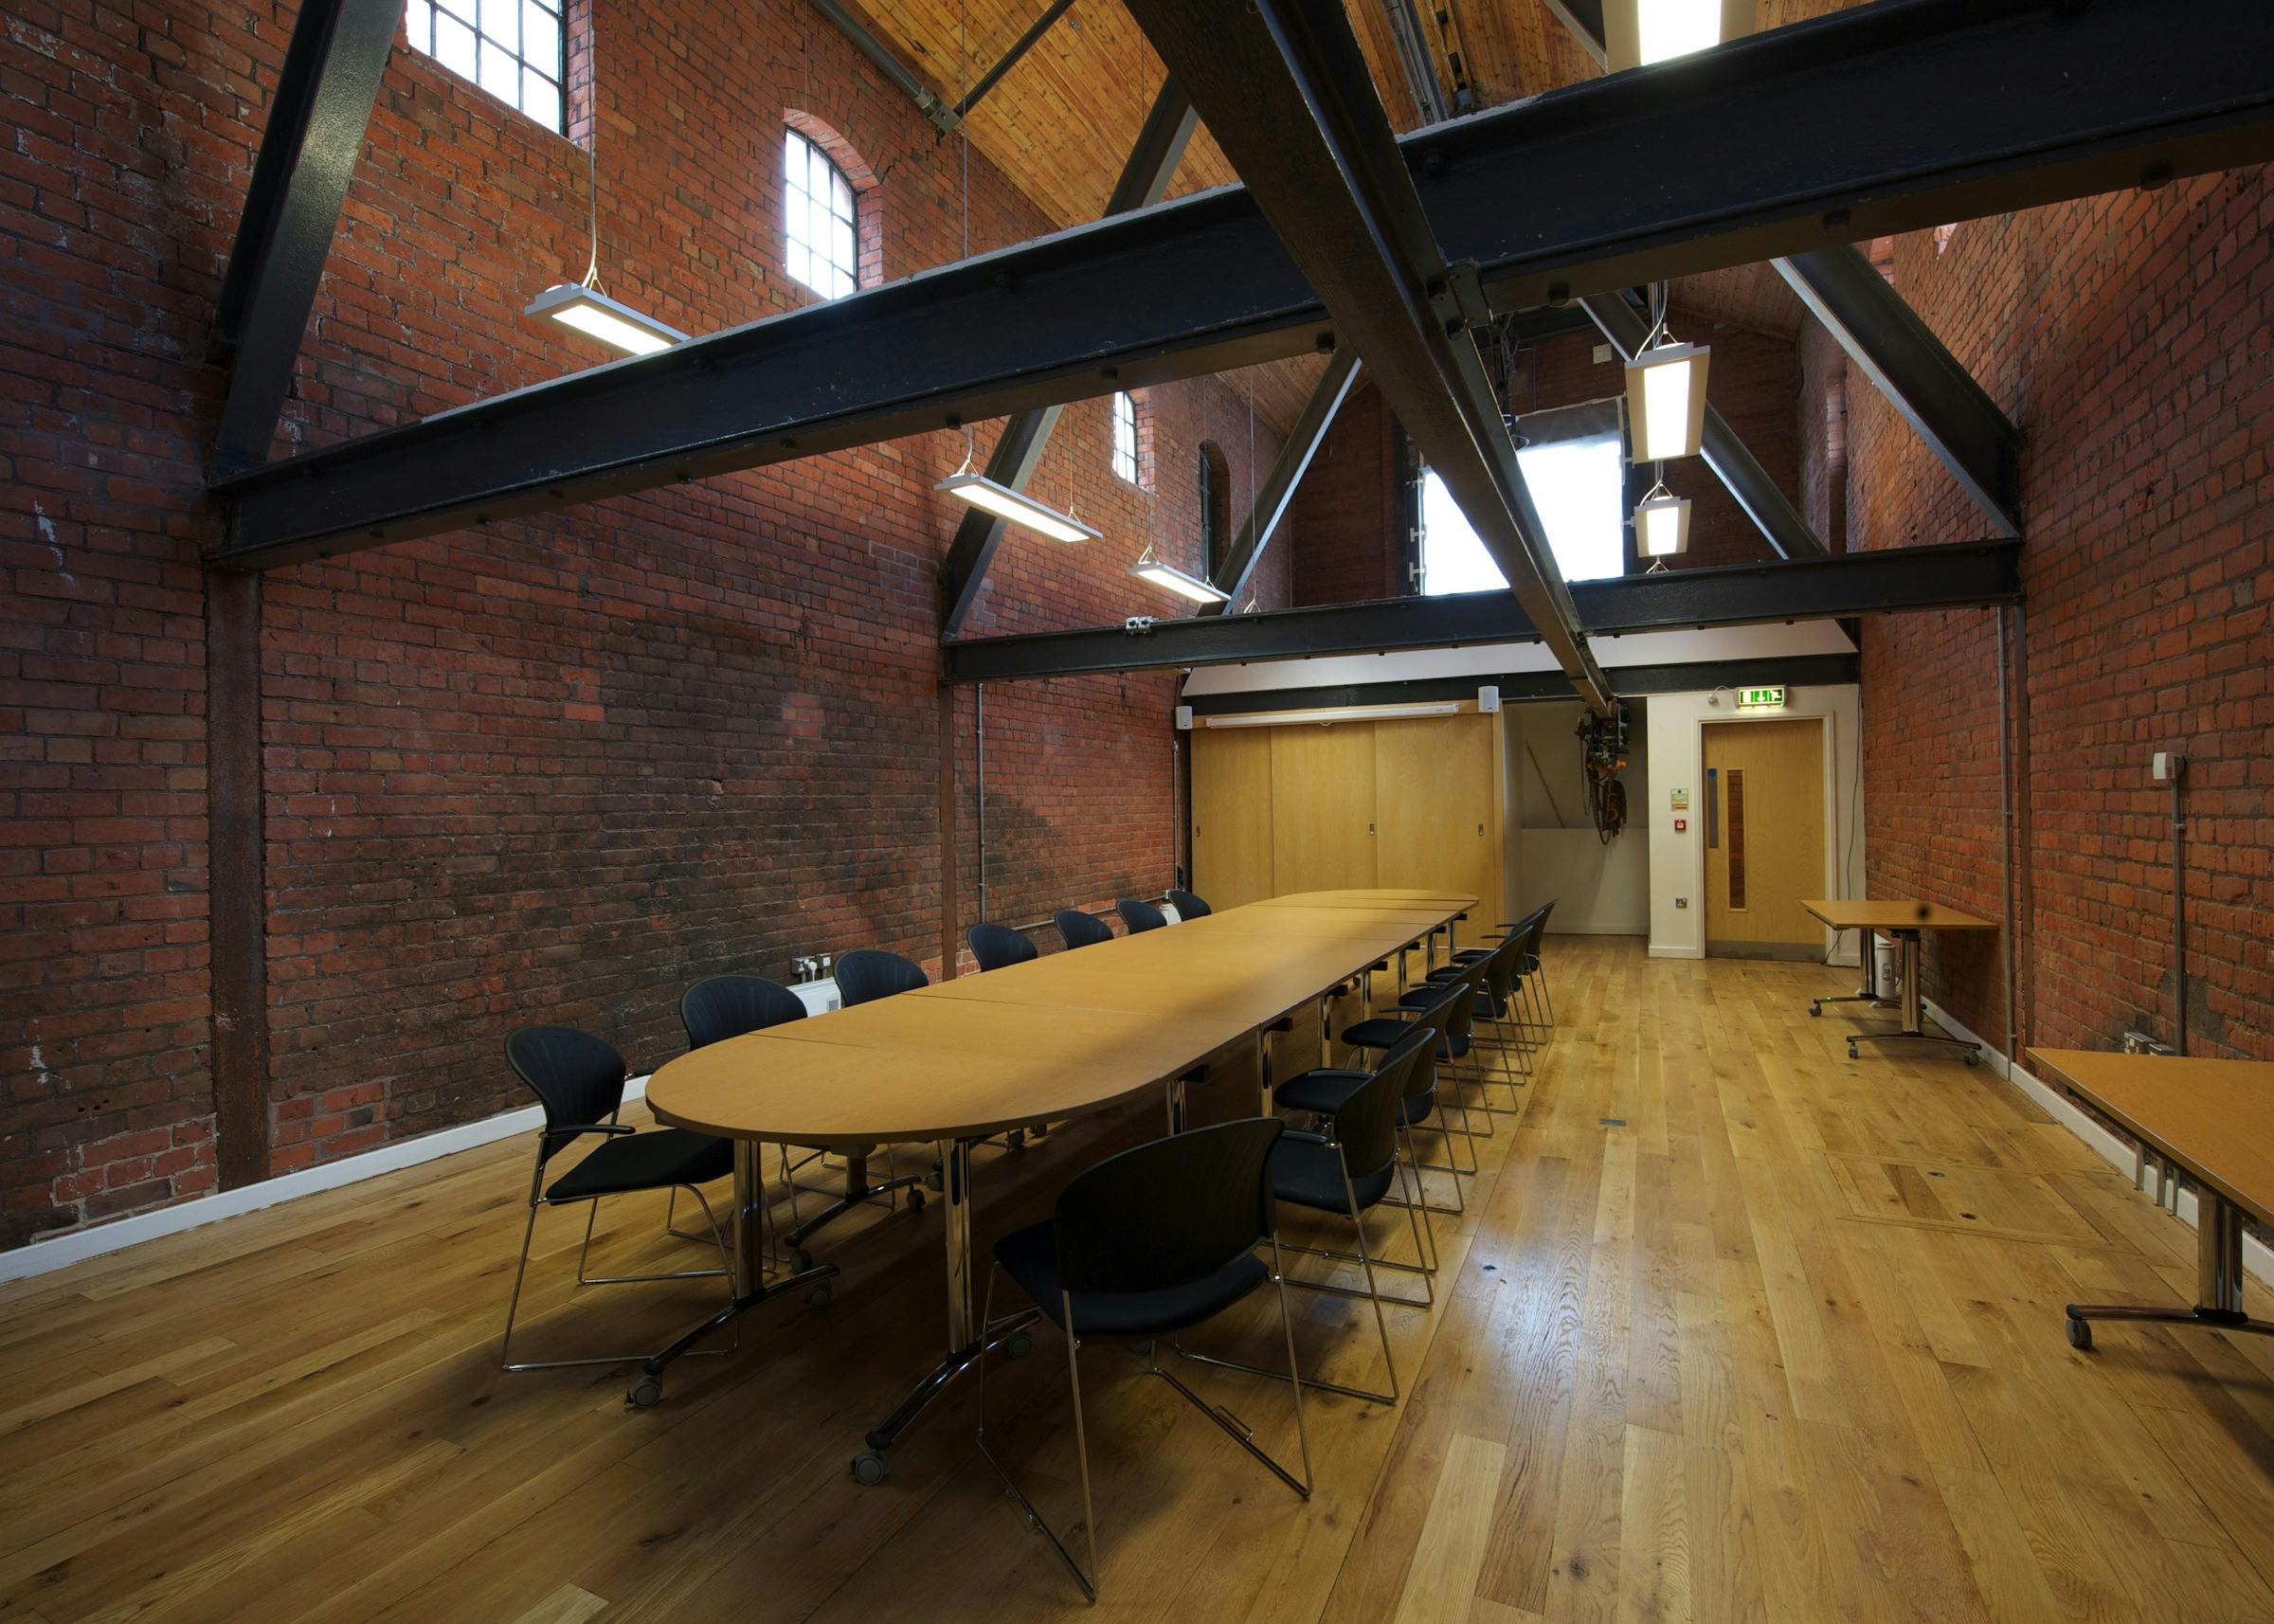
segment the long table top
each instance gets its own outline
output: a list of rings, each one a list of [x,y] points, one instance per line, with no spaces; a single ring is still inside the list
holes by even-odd
[[[1833,929],[1991,931],[1999,929],[1998,924],[1930,902],[1912,899],[1803,899],[1802,908]]]
[[[2274,1062],[2031,1048],[2026,1052],[2033,1069],[2110,1117],[2165,1160],[2265,1224],[2274,1224]]]
[[[1458,893],[1393,893],[1372,908],[1353,899],[1316,905],[1299,896],[1262,902],[731,1038],[669,1061],[652,1075],[645,1098],[659,1121],[725,1136],[793,1143],[887,1143],[966,1138],[1097,1110],[1163,1084],[1408,946],[1477,902]]]

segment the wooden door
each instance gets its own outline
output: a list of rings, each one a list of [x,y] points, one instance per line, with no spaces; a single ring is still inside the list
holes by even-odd
[[[1823,951],[1823,929],[1799,906],[1799,898],[1822,894],[1826,886],[1822,723],[1813,718],[1717,724],[1705,726],[1706,947],[1707,954],[1746,957],[1818,957]]]
[[[1499,909],[1498,857],[1501,841],[1495,785],[1499,772],[1494,745],[1500,718],[1484,713],[1374,722],[1377,885],[1457,892],[1477,895],[1487,909]],[[1485,924],[1503,916],[1496,911]]]
[[[1268,729],[1272,752],[1273,894],[1376,886],[1375,748],[1371,723],[1344,723],[1327,726],[1284,726]]]
[[[1191,733],[1193,890],[1216,910],[1233,907],[1275,895],[1273,874],[1272,755],[1270,729],[1209,730],[1201,727]]]

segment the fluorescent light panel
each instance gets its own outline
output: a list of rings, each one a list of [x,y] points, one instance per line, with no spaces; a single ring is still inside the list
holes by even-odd
[[[1752,32],[1756,25],[1756,0],[1606,0],[1603,9],[1607,66],[1614,71],[1654,63],[1712,46]]]
[[[956,496],[974,506],[1056,541],[1072,543],[1099,539],[1102,532],[1049,507],[1021,493],[976,473],[959,473],[940,482],[934,490]]]
[[[1691,504],[1689,499],[1670,496],[1647,499],[1636,506],[1633,514],[1638,554],[1647,558],[1659,558],[1684,553],[1687,550],[1691,515]]]
[[[1699,346],[1677,343],[1644,352],[1626,367],[1633,460],[1637,462],[1664,460],[1697,455],[1701,451],[1709,349]]]
[[[1130,567],[1130,573],[1198,603],[1210,604],[1226,602],[1229,595],[1204,580],[1154,559],[1146,558]]]
[[[652,353],[686,341],[689,335],[580,283],[564,282],[545,289],[525,309],[525,316],[550,319],[627,353],[637,355]]]
[[[1348,707],[1285,712],[1211,715],[1201,718],[1208,728],[1236,728],[1414,718],[1458,714],[1462,707],[1456,701],[1368,707]]]

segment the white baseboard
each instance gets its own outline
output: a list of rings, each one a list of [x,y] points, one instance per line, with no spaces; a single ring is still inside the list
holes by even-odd
[[[0,1283],[34,1276],[148,1241],[326,1190],[333,1189],[535,1130],[542,1125],[542,1108],[531,1106],[387,1145],[334,1162],[320,1164],[266,1180],[42,1239],[0,1254]],[[649,1079],[642,1075],[626,1083],[625,1100],[642,1098]]]
[[[2043,1082],[2018,1064],[2010,1064],[2000,1050],[1957,1021],[1931,1000],[1921,1001],[1934,1022],[1951,1035],[1981,1045],[1983,1065],[2024,1093],[2128,1179],[2135,1175],[2135,1146],[2083,1111],[2066,1094]],[[2263,1284],[2274,1288],[2274,1251],[2246,1231],[2243,1243],[2244,1268]],[[2197,1225],[2197,1202],[2193,1191],[2181,1187],[2175,1200],[2179,1219],[2193,1229]]]

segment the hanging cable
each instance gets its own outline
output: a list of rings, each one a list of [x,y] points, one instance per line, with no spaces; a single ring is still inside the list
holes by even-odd
[[[598,275],[597,142],[598,121],[596,116],[587,146],[588,171],[587,189],[590,257],[582,286],[605,296]]]

